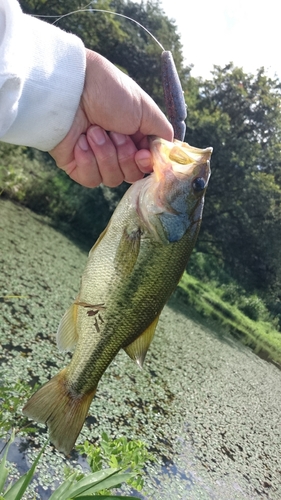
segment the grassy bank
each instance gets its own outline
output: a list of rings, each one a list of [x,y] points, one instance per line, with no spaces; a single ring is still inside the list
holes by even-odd
[[[189,304],[204,318],[217,321],[222,327],[227,328],[230,333],[238,337],[245,344],[252,348],[254,352],[264,358],[276,362],[281,367],[281,334],[273,326],[271,322],[251,319],[234,305],[223,299],[225,293],[223,288],[215,288],[209,284],[203,283],[197,279],[185,273],[179,285],[179,295],[183,301]]]

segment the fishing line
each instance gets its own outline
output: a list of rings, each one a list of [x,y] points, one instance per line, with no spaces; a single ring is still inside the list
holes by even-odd
[[[91,6],[92,2],[90,2],[85,7],[65,14],[59,17],[54,15],[38,15],[35,17],[50,18],[57,18],[52,24],[54,25],[62,19],[73,14],[88,12],[99,12],[121,17],[133,22],[145,31],[158,45],[162,51],[161,57],[162,77],[162,81],[168,117],[174,129],[174,137],[179,140],[183,141],[185,136],[186,129],[185,120],[187,115],[185,102],[182,88],[172,54],[170,51],[166,51],[162,44],[157,39],[147,28],[133,18],[120,13],[103,9],[93,8]]]
[[[121,17],[129,20],[133,22],[143,29],[148,35],[152,37],[154,41],[158,44],[162,51],[166,51],[165,50],[163,46],[151,32],[144,26],[140,23],[134,19],[130,17],[120,13],[112,11],[102,9],[92,8],[87,8],[91,5],[91,1],[88,5],[83,8],[67,13],[63,15],[58,18],[56,17],[58,16],[52,15],[36,15],[33,17],[48,18],[57,18],[52,24],[54,25],[55,24],[65,17],[72,15],[72,14],[88,12],[98,12],[105,13]]]

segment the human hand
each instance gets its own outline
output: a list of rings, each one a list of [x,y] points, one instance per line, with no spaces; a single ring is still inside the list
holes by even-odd
[[[50,153],[54,158],[58,166],[67,172],[73,180],[87,187],[95,187],[102,183],[111,187],[119,185],[122,181],[133,182],[139,179],[152,170],[152,159],[148,147],[147,135],[156,135],[172,141],[173,136],[172,127],[158,107],[154,102],[134,81],[97,53],[86,49],[86,72],[84,89],[74,121],[70,130],[67,135]]]

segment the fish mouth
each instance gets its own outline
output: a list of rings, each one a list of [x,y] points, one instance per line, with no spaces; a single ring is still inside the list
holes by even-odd
[[[176,140],[170,142],[155,136],[149,136],[149,145],[153,160],[153,169],[156,175],[157,179],[161,179],[167,170],[171,170],[176,176],[185,177],[198,170],[198,175],[204,178],[207,182],[210,175],[210,159],[213,149],[210,147],[204,149],[196,148],[184,142]]]

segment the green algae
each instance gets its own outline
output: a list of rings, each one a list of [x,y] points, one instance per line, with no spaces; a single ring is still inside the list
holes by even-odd
[[[147,480],[142,498],[155,500],[192,499],[210,499],[221,500],[267,498],[276,500],[281,498],[280,449],[281,435],[280,420],[281,386],[281,372],[274,366],[259,358],[250,350],[224,332],[219,333],[189,317],[187,309],[173,297],[161,316],[155,337],[142,371],[121,351],[102,378],[87,421],[79,438],[79,444],[86,439],[96,443],[104,430],[112,438],[124,436],[145,441],[159,460],[147,469]],[[49,225],[49,221],[15,204],[0,199],[0,260],[1,264],[0,287],[0,340],[1,384],[16,378],[31,383],[44,383],[68,362],[69,356],[58,352],[55,342],[55,335],[61,316],[77,294],[80,279],[87,257],[72,241]],[[47,446],[33,489],[41,500],[50,496],[50,490],[61,482],[64,465],[85,467],[75,451],[69,459],[65,459],[51,447]],[[38,447],[46,441],[45,427],[40,425],[40,432],[25,442],[19,440],[12,450],[12,459],[24,469],[38,453]],[[32,498],[32,489],[26,499]],[[20,474],[15,466],[14,475]]]

